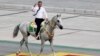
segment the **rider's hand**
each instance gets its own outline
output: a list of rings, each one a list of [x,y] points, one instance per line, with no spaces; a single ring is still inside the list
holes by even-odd
[[[46,18],[45,21],[48,21],[48,18]]]
[[[48,18],[45,19],[46,25],[48,22]]]
[[[36,2],[34,5],[34,8],[37,4]]]

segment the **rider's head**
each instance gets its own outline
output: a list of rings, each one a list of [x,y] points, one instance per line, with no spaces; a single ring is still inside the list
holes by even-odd
[[[38,7],[42,7],[42,1],[38,1]]]

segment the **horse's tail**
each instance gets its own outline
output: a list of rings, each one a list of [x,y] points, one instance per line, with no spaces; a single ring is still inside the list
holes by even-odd
[[[13,34],[13,38],[15,38],[18,34],[20,24],[18,25],[14,28]]]

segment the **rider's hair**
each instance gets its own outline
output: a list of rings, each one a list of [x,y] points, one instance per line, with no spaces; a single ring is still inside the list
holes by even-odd
[[[42,1],[38,1],[38,3],[42,3]]]

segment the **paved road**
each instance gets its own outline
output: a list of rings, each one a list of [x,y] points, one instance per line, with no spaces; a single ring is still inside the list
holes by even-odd
[[[58,45],[67,46],[83,48],[96,49],[100,50],[100,43],[99,45],[100,41],[100,18],[96,17],[89,17],[80,15],[66,14],[62,14],[62,17],[66,19],[63,19],[63,25],[65,29],[63,30],[56,29],[55,32],[54,45]],[[15,26],[16,25],[21,22],[28,21],[32,21],[34,17],[33,18],[32,13],[31,11],[27,12],[14,11],[0,10],[0,40],[6,40],[3,42],[0,42],[0,51],[1,55],[4,54],[12,53],[16,51],[16,48],[18,48],[18,44],[13,43],[5,42],[6,41],[15,41],[19,42],[21,40],[22,36],[20,33],[17,38],[13,39],[12,37],[12,33]],[[100,55],[100,53],[99,55],[100,51],[94,50],[82,50],[75,48],[75,49],[67,47],[68,48],[64,48],[64,47],[60,49],[61,48],[57,48],[57,50],[55,46],[55,49],[58,51],[66,51],[66,50],[75,52],[82,53],[93,54],[97,56]],[[38,43],[38,44],[41,42],[34,39],[34,38],[30,36],[29,41],[31,43]],[[50,18],[57,14],[58,13],[48,13],[49,17]],[[34,45],[34,47],[32,46],[35,44],[29,45],[33,48],[36,49],[40,48],[38,47],[40,46],[36,47]],[[49,42],[45,43],[48,44],[48,43]],[[48,48],[49,47],[45,48],[48,49]],[[34,50],[32,49],[33,51],[34,53]],[[38,50],[36,51],[37,53],[38,51]],[[71,18],[69,19],[66,18]]]
[[[55,50],[58,51],[65,51],[67,50],[69,52],[75,52],[80,53],[91,54],[95,56],[100,56],[100,43],[99,45],[100,41],[100,18],[96,17],[91,17],[79,15],[78,17],[78,15],[68,14],[62,14],[63,16],[61,17],[66,18],[71,18],[69,19],[64,19],[63,22],[65,29],[61,31],[62,30],[56,29],[55,32],[56,34],[54,40],[54,45],[71,46],[85,48],[90,48],[90,49],[82,49],[78,48],[62,47],[64,48],[59,47],[55,47]],[[17,24],[24,21],[32,21],[34,17],[33,18],[32,13],[31,11],[27,12],[13,11],[0,10],[0,41],[1,41],[0,44],[0,54],[3,55],[11,53],[16,52],[16,51],[18,47],[18,43],[6,42],[4,42],[7,41],[15,41],[19,42],[21,39],[21,34],[19,34],[19,36],[17,38],[13,39],[12,37],[12,33],[13,29],[15,26]],[[100,0],[42,0],[44,1],[44,5],[50,7],[55,7],[70,8],[79,9],[96,10],[100,10]],[[37,0],[0,0],[0,4],[14,4],[29,5],[33,5],[36,1]],[[40,45],[35,44],[30,44],[30,48],[32,49],[32,52],[36,53],[38,52],[40,47],[38,46]],[[29,40],[30,43],[40,43],[40,41],[36,41],[34,38],[30,37]],[[48,13],[49,17],[50,18],[55,15],[57,14],[55,13]],[[46,49],[45,54],[48,49],[49,51],[49,49],[47,46]],[[97,50],[89,50],[91,49],[92,49],[92,48]],[[6,40],[4,41],[2,41],[2,40]],[[45,43],[48,44],[48,43],[49,42]],[[75,16],[77,17],[72,17]],[[34,48],[33,46],[34,45]]]
[[[65,29],[63,30],[56,29],[55,32],[54,44],[57,45],[71,46],[78,47],[91,48],[100,49],[100,43],[99,45],[100,41],[99,39],[100,35],[100,18],[95,17],[91,17],[81,16],[70,14],[62,14],[62,17],[65,18],[76,16],[78,17],[68,19],[64,19],[63,21],[63,25]],[[12,11],[0,10],[1,14],[0,19],[0,37],[1,35],[0,40],[18,41],[20,41],[22,37],[22,36],[20,33],[17,38],[13,39],[12,37],[12,33],[15,26],[20,23],[26,21],[31,21],[35,18],[32,16],[32,12],[21,13],[18,11]],[[36,43],[40,43],[40,41],[36,41],[35,39],[30,36],[29,41],[33,43],[33,42]],[[48,13],[49,17],[50,18],[57,14],[58,13]],[[63,41],[63,45],[62,43]],[[47,43],[48,45],[48,42]]]
[[[43,1],[45,6],[52,7],[57,7],[68,8],[81,9],[94,10],[100,10],[100,0],[41,0]],[[0,3],[3,4],[17,4],[28,5],[32,5],[37,1],[39,0],[0,0]]]

